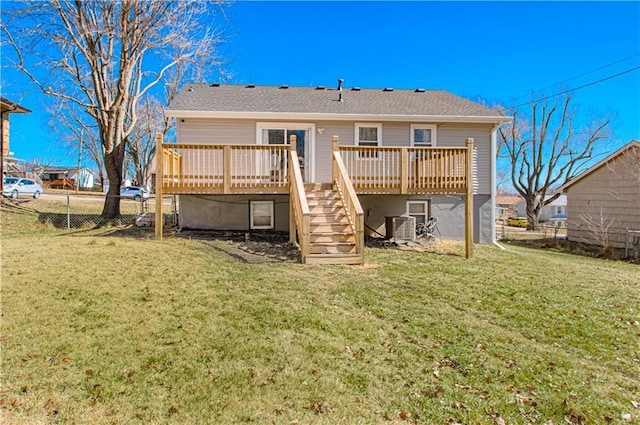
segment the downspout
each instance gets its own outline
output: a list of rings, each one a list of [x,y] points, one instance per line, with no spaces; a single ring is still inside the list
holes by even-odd
[[[491,232],[491,241],[493,245],[503,250],[507,249],[499,244],[496,238],[496,219],[495,215],[496,205],[496,193],[497,189],[496,185],[497,151],[497,130],[501,125],[500,123],[496,123],[492,128],[491,133],[491,141],[490,152],[491,156],[490,179],[492,183],[491,188],[490,199],[491,207],[490,211],[491,225],[490,224]]]

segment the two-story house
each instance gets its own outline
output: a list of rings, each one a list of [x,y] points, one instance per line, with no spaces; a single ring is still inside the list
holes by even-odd
[[[164,143],[158,139],[156,191],[159,195],[171,193],[180,195],[179,227],[194,229],[258,230],[263,229],[288,230],[300,245],[304,263],[362,263],[363,233],[394,234],[390,226],[420,223],[433,216],[438,219],[437,236],[454,239],[467,239],[469,252],[471,242],[492,243],[495,233],[495,174],[496,128],[510,119],[491,109],[440,90],[411,90],[343,88],[340,82],[337,88],[241,85],[188,84],[164,112],[177,121],[177,143]],[[157,232],[161,237],[162,220],[156,220]],[[396,217],[414,217],[407,220]]]

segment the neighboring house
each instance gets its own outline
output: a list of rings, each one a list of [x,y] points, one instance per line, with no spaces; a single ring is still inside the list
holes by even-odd
[[[436,236],[460,240],[472,229],[467,242],[469,252],[471,242],[492,243],[495,233],[495,172],[496,128],[510,119],[490,109],[441,90],[343,89],[340,81],[339,88],[202,84],[188,84],[164,112],[166,116],[176,118],[178,144],[165,143],[158,146],[156,159],[162,166],[156,180],[156,192],[180,194],[179,224],[181,228],[242,230],[273,229],[297,234],[304,262],[362,262],[362,233],[405,234],[407,223],[424,222],[433,216],[438,219]],[[473,139],[472,151],[467,148],[466,139]]]
[[[567,218],[567,200],[566,195],[562,194],[550,203],[541,208],[539,216],[539,222],[552,226],[564,226]],[[516,216],[521,217],[527,217],[526,212],[526,203],[524,199],[521,198],[515,205],[516,211]],[[544,200],[547,200],[554,195],[546,195]]]
[[[497,195],[496,198],[496,218],[503,220],[512,217],[516,217],[518,214],[516,208],[516,204],[523,199],[519,196],[507,195]]]
[[[76,186],[76,179],[78,175],[78,167],[64,167],[50,166],[43,169],[42,174],[42,180],[46,186],[50,187],[73,188]],[[94,184],[95,176],[93,171],[88,168],[81,168],[79,174],[78,187],[81,189],[90,190],[94,188]]]
[[[0,97],[0,123],[1,157],[0,166],[3,168],[0,170],[3,177],[8,174],[19,176],[24,172],[19,166],[19,160],[11,157],[13,156],[10,150],[10,114],[15,113],[30,113],[30,110],[22,106],[3,97]]]
[[[567,238],[573,241],[599,245],[605,244],[618,248],[624,248],[627,230],[640,231],[640,141],[632,141],[565,184],[562,188],[567,197]]]

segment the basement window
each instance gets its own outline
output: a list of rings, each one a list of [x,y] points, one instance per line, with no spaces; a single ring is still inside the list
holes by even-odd
[[[416,224],[423,224],[427,222],[429,214],[429,200],[425,201],[407,201],[406,215],[411,217],[415,217],[416,221],[415,220]]]
[[[250,229],[274,229],[274,201],[250,201]]]

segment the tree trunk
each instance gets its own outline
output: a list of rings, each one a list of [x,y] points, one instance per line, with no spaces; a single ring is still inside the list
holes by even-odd
[[[105,166],[109,184],[109,188],[105,198],[105,202],[102,213],[102,217],[109,219],[120,217],[120,187],[122,183],[122,161],[120,161],[116,150],[109,153],[105,153]]]
[[[529,197],[525,200],[526,204],[527,226],[527,231],[533,231],[539,229],[539,223],[538,221],[539,217],[540,205],[535,206],[536,199],[535,195],[534,197]]]

